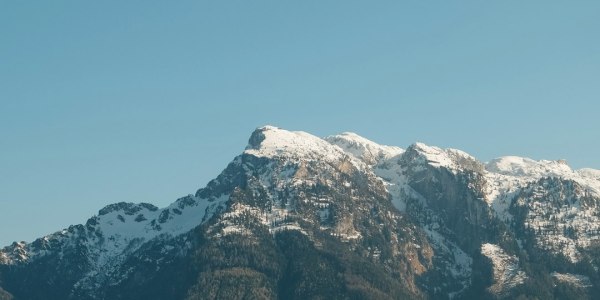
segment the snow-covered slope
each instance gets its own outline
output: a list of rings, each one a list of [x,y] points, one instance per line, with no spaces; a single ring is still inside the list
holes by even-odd
[[[528,276],[520,269],[519,260],[517,257],[507,254],[502,248],[494,244],[486,243],[481,246],[481,253],[487,257],[492,261],[494,282],[490,289],[494,294],[505,294],[508,290],[524,283]]]
[[[466,152],[456,149],[449,148],[445,149],[433,146],[429,146],[419,142],[412,145],[411,147],[422,156],[425,162],[430,165],[438,168],[443,167],[453,171],[459,171],[473,167],[472,164],[478,162],[475,158]]]
[[[580,288],[588,288],[592,286],[590,279],[587,276],[569,273],[562,273],[554,272],[550,274],[557,280],[557,281],[566,283],[573,286]]]
[[[577,171],[578,174],[588,179],[594,180],[594,179],[600,182],[600,170],[597,170],[588,168],[584,168]]]
[[[208,199],[201,199],[191,195],[178,200],[162,210],[146,204],[139,204],[123,203],[106,207],[99,212],[98,216],[93,219],[95,231],[101,234],[102,238],[95,249],[99,249],[96,263],[100,266],[104,265],[122,254],[126,251],[131,252],[136,250],[136,245],[140,245],[159,236],[173,237],[187,232],[209,219],[216,210],[228,200],[228,195],[222,195],[218,198]]]
[[[348,153],[370,165],[374,165],[384,159],[389,159],[402,154],[405,151],[400,147],[380,145],[354,133],[349,132],[345,132],[338,135],[334,135],[326,137],[325,140],[333,144],[338,146]]]
[[[550,160],[541,160],[537,161],[527,158],[512,156],[507,156],[492,160],[486,164],[486,169],[492,177],[492,180],[498,182],[502,189],[508,189],[538,180],[544,177],[555,177],[574,181],[589,189],[593,193],[600,195],[600,171],[592,169],[583,169],[575,171],[570,168],[565,160],[552,161]]]
[[[260,157],[283,157],[310,160],[320,160],[335,161],[348,156],[343,150],[320,138],[302,131],[288,131],[272,126],[266,126],[256,129],[252,135],[244,153]]]
[[[577,171],[572,170],[564,160],[553,161],[549,160],[540,160],[538,161],[527,158],[514,156],[507,156],[492,160],[485,165],[487,180],[489,184],[486,193],[486,199],[502,219],[510,220],[511,218],[507,211],[512,199],[516,193],[528,185],[545,177],[554,177],[577,182],[589,191],[597,196],[600,196],[600,180],[597,179],[600,171],[591,169],[584,169]]]
[[[191,195],[179,199],[168,207],[161,209],[147,203],[134,204],[125,202],[109,205],[99,211],[98,215],[91,218],[81,230],[63,230],[42,238],[31,244],[17,243],[15,250],[8,253],[2,252],[0,263],[9,264],[22,263],[42,258],[52,252],[47,250],[49,243],[58,241],[68,243],[77,240],[84,241],[84,247],[89,250],[90,263],[95,266],[98,270],[112,267],[120,262],[146,242],[159,237],[170,238],[187,232],[210,218],[215,211],[227,201],[228,195],[223,195],[219,198],[203,199]]]

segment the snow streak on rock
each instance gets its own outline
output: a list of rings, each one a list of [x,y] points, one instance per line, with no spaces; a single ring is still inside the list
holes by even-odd
[[[502,295],[515,286],[523,284],[528,276],[519,268],[519,260],[516,256],[507,255],[503,249],[496,245],[488,243],[482,245],[481,250],[482,254],[491,259],[493,267],[494,284],[489,288],[492,293]]]

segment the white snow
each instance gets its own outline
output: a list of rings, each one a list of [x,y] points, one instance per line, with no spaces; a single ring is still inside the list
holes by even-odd
[[[296,152],[308,158],[321,157],[331,160],[342,155],[338,149],[368,165],[366,170],[370,170],[381,180],[389,194],[395,207],[402,211],[406,208],[405,198],[419,199],[423,198],[411,188],[407,181],[401,159],[404,150],[398,147],[380,145],[353,133],[344,133],[327,137],[326,141],[340,149],[332,148],[323,144],[321,139],[304,133],[283,131],[279,129],[268,127],[266,138],[260,150],[267,149],[266,154],[276,148],[283,149],[279,142],[292,140],[291,146],[310,145],[314,152],[307,151],[303,148]],[[545,160],[536,161],[528,158],[513,156],[507,156],[495,159],[485,164],[482,171],[487,183],[484,187],[484,199],[500,219],[508,223],[513,219],[508,210],[515,195],[531,183],[546,177],[558,177],[574,181],[581,185],[590,193],[600,196],[600,171],[591,169],[573,171],[564,160],[555,161]],[[455,173],[471,167],[464,164],[478,164],[477,159],[465,152],[454,149],[444,149],[416,142],[412,147],[417,151],[425,163],[437,168],[446,168]],[[590,236],[581,236],[575,241],[559,234],[547,237],[542,246],[552,251],[560,249],[573,261],[577,261],[577,247],[585,247],[598,237]],[[589,224],[598,224],[597,220],[592,220],[592,215],[577,208],[569,208],[576,209],[572,214],[580,216],[565,225],[581,229],[586,232],[597,232],[598,228]],[[532,219],[528,226],[544,227],[542,221]],[[559,217],[568,212],[561,212]]]
[[[42,243],[51,241],[63,245],[63,250],[75,245],[76,241],[82,238],[88,243],[88,259],[95,267],[75,285],[79,287],[94,288],[95,283],[90,279],[99,274],[109,274],[118,268],[128,254],[133,252],[146,242],[158,238],[175,237],[189,231],[211,218],[215,211],[228,201],[230,195],[223,195],[214,199],[202,199],[190,195],[179,200],[167,207],[162,209],[154,208],[150,205],[140,204],[126,204],[122,207],[115,206],[113,210],[107,209],[99,215],[94,217],[89,221],[95,221],[79,230],[63,230],[42,238]],[[48,250],[39,250],[32,248],[30,244],[18,243],[8,256],[4,251],[0,251],[0,264],[12,264],[18,262],[32,261],[48,254]],[[160,217],[163,212],[170,212],[168,217],[159,222]],[[58,252],[60,258],[64,252]]]
[[[594,180],[594,179],[600,182],[600,170],[593,169],[589,168],[584,168],[577,171],[576,172],[581,176],[585,178]]]
[[[83,286],[87,288],[93,288],[92,278],[98,274],[109,274],[122,263],[126,255],[136,250],[144,243],[156,238],[174,237],[187,232],[209,219],[217,209],[229,200],[229,195],[222,195],[215,199],[202,199],[190,195],[177,201],[165,208],[152,211],[145,207],[132,215],[126,215],[122,209],[115,210],[99,216],[98,220],[97,231],[102,232],[103,238],[95,241],[95,245],[88,247],[91,251],[90,256],[91,262],[96,266],[86,276],[76,283],[76,286]],[[161,213],[169,211],[169,218],[164,218],[164,222],[160,224],[159,220]],[[152,225],[152,221],[160,226],[159,228]],[[144,215],[145,221],[137,216]],[[184,206],[183,200],[187,200]]]
[[[499,217],[500,219],[509,222],[513,217],[508,213],[508,209],[515,195],[529,184],[537,181],[545,177],[555,177],[567,180],[572,180],[583,186],[588,192],[600,197],[600,180],[595,176],[600,175],[600,171],[591,169],[584,169],[577,171],[572,170],[564,160],[553,161],[549,160],[540,160],[538,161],[528,158],[513,156],[507,156],[494,159],[485,164],[485,175],[487,183],[485,199]]]
[[[337,145],[346,152],[370,165],[374,165],[379,161],[383,159],[388,159],[400,155],[405,151],[400,147],[381,145],[376,143],[363,137],[351,132],[345,132],[340,134],[326,137],[325,140],[332,144]]]
[[[575,199],[560,199],[561,202],[569,201],[573,202],[558,208],[554,207],[545,200],[539,200],[549,192],[539,187],[534,193],[535,197],[522,204],[527,205],[528,213],[525,226],[536,232],[536,243],[542,248],[554,253],[564,254],[570,261],[577,262],[580,258],[579,248],[589,246],[592,241],[600,239],[600,218],[594,213],[595,207],[584,207]],[[527,188],[529,184],[547,177],[561,178],[565,180],[571,180],[582,186],[586,193],[600,197],[600,181],[595,178],[600,172],[592,169],[572,170],[564,160],[555,161],[545,160],[538,161],[527,158],[512,156],[508,156],[495,159],[487,163],[485,175],[488,183],[486,194],[486,199],[500,218],[505,221],[510,222],[512,216],[508,213],[508,209],[514,198],[519,192]],[[560,222],[551,222],[547,217],[547,212],[552,212],[552,217]],[[573,232],[569,235],[565,234],[566,229]],[[553,191],[549,193],[558,193],[558,191]]]
[[[537,161],[532,159],[514,156],[508,156],[495,159],[487,163],[485,166],[489,176],[489,180],[495,182],[499,188],[490,194],[496,196],[500,193],[510,191],[511,189],[523,187],[529,183],[540,179],[544,177],[556,177],[574,181],[589,189],[589,191],[594,193],[600,197],[600,171],[592,169],[582,169],[578,171],[572,170],[568,165],[565,160],[559,160],[555,161],[549,160],[541,160]],[[489,200],[494,201],[493,197]]]
[[[392,202],[397,209],[404,212],[406,208],[406,203],[405,199],[408,197],[415,198],[422,198],[408,183],[408,179],[404,173],[404,168],[401,164],[398,158],[395,157],[381,162],[373,168],[374,173],[378,176],[383,183],[387,191],[391,196]]]
[[[447,266],[454,277],[461,280],[464,287],[467,287],[470,281],[472,261],[472,258],[454,243],[446,238],[436,231],[430,228],[424,228],[435,250],[450,256],[450,261],[451,265]]]
[[[257,129],[264,135],[264,139],[256,146],[249,145],[244,152],[258,157],[284,157],[299,158],[311,160],[338,161],[349,156],[339,147],[335,146],[320,138],[302,131],[289,131],[272,126],[265,126]],[[357,160],[352,160],[355,164]]]
[[[567,283],[580,288],[585,288],[592,287],[592,284],[588,276],[569,273],[562,273],[554,272],[550,274],[552,276],[557,280],[561,282]]]
[[[0,263],[8,265],[14,264],[19,261],[21,262],[29,260],[34,255],[28,251],[26,242],[14,242],[14,247],[11,252],[5,252],[10,246],[4,249],[0,249]]]
[[[270,233],[274,234],[284,230],[295,230],[307,235],[307,233],[299,226],[297,222],[290,220],[286,221],[286,217],[291,215],[289,210],[284,208],[278,208],[273,206],[269,212],[263,211],[255,207],[239,203],[237,203],[231,206],[229,212],[224,213],[219,217],[219,221],[209,229],[209,232],[214,232],[216,237],[226,236],[232,234],[239,234],[249,236],[253,235],[252,231],[244,226],[243,224],[239,223],[237,219],[245,215],[251,216],[268,228]],[[223,227],[217,232],[215,232],[219,226]]]
[[[513,156],[506,156],[498,158],[492,160],[486,164],[486,168],[488,171],[505,175],[520,177],[538,177],[555,175],[553,176],[559,176],[572,173],[571,169],[564,160],[555,161],[545,160],[536,161],[528,158]]]
[[[506,254],[504,250],[497,245],[489,243],[486,243],[481,246],[481,253],[492,260],[493,268],[494,284],[489,288],[492,293],[501,295],[502,294],[515,286],[523,284],[527,278],[527,275],[520,269],[519,260],[516,256]]]
[[[553,253],[565,255],[573,264],[581,259],[580,248],[588,248],[591,244],[600,240],[600,216],[598,216],[596,205],[583,203],[580,198],[581,188],[577,187],[573,191],[569,189],[563,190],[561,186],[553,186],[551,181],[544,181],[541,186],[536,186],[526,189],[528,197],[520,198],[517,204],[527,209],[527,213],[524,226],[535,233],[536,242],[539,247]]]
[[[369,165],[374,174],[382,181],[387,191],[392,196],[392,202],[398,210],[404,211],[406,206],[404,199],[407,195],[418,197],[419,195],[408,185],[407,180],[403,173],[403,167],[400,163],[400,156],[406,151],[399,147],[380,145],[354,133],[347,132],[324,138],[331,143],[338,146],[346,152]]]
[[[449,148],[445,149],[433,146],[430,146],[420,142],[416,142],[418,143],[413,144],[414,149],[424,156],[428,164],[432,166],[437,168],[444,167],[452,171],[461,170],[463,167],[459,161],[462,160],[477,161],[474,157],[467,153],[463,151],[456,149]]]
[[[226,202],[230,196],[223,195],[211,201],[193,197],[193,204],[181,207],[176,202],[165,208],[154,211],[144,208],[138,212],[132,215],[127,215],[121,210],[116,210],[104,215],[98,216],[98,223],[97,230],[103,234],[105,240],[101,245],[97,262],[99,266],[103,265],[121,254],[126,250],[130,252],[138,248],[134,245],[139,245],[160,235],[176,236],[187,232],[201,224],[210,217],[204,214],[211,214],[216,207]],[[169,211],[169,217],[163,224],[158,221],[160,214],[166,211]],[[162,228],[158,229],[152,226],[152,220]],[[138,221],[134,220],[141,215],[146,219],[142,221]],[[174,213],[174,210],[180,211],[180,214]],[[119,220],[120,215],[124,221]]]

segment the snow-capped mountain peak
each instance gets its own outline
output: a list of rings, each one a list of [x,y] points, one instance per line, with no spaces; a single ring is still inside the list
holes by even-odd
[[[0,300],[5,289],[20,299],[45,299],[53,292],[56,299],[113,299],[115,294],[124,299],[176,299],[214,289],[212,295],[224,295],[243,286],[238,279],[261,284],[260,296],[268,288],[272,299],[287,298],[280,287],[303,293],[303,288],[321,282],[335,283],[346,292],[347,276],[363,291],[376,291],[386,298],[468,298],[484,288],[493,295],[511,297],[535,281],[534,287],[567,284],[583,289],[600,286],[596,275],[600,234],[600,171],[591,169],[572,170],[565,161],[536,160],[513,156],[501,157],[484,164],[464,151],[416,143],[405,149],[381,145],[349,131],[323,138],[301,131],[290,131],[268,125],[255,129],[246,148],[207,186],[162,208],[146,203],[115,203],[102,209],[85,224],[75,225],[29,243],[15,243],[0,250]],[[297,262],[300,270],[330,277],[324,281],[286,273]],[[481,268],[490,262],[492,271],[485,286],[472,286],[483,273]],[[539,262],[529,258],[541,255],[553,263],[535,272],[529,270]],[[393,290],[379,290],[369,282],[370,278],[396,285]],[[165,282],[182,288],[182,292],[167,289],[151,290]],[[36,283],[35,289],[23,286],[22,282]],[[300,294],[298,300],[320,294]],[[152,291],[142,297],[140,290]],[[358,263],[369,268],[353,268]],[[537,278],[540,271],[548,276]],[[232,283],[219,289],[229,279]]]
[[[486,169],[488,171],[505,175],[521,177],[529,177],[533,176],[537,177],[546,176],[562,176],[573,173],[573,171],[564,160],[550,161],[552,160],[543,160],[537,161],[529,158],[514,156],[506,156],[498,158],[492,160],[486,164]]]
[[[339,148],[318,137],[302,131],[289,131],[273,126],[268,125],[256,129],[250,137],[248,145],[243,153],[259,157],[292,157],[308,159],[317,159],[336,160],[345,156],[345,152]]]
[[[475,158],[469,154],[461,150],[451,148],[443,149],[439,147],[427,145],[421,142],[417,142],[409,146],[408,150],[421,159],[425,163],[437,168],[443,167],[453,171],[458,171],[463,169],[478,170],[482,168],[480,162]]]
[[[593,169],[589,168],[585,168],[575,171],[580,175],[586,178],[593,179],[600,181],[600,170]]]
[[[502,185],[509,186],[517,182],[519,187],[528,183],[533,182],[545,177],[552,177],[561,178],[567,180],[572,180],[582,185],[590,191],[600,195],[600,171],[592,169],[583,169],[576,171],[571,168],[565,160],[534,160],[529,158],[514,156],[507,156],[496,158],[485,164],[485,168],[489,175],[491,181],[495,181]]]

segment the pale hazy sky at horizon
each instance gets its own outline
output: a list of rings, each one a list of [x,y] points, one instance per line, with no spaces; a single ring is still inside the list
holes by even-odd
[[[600,98],[600,1],[463,1],[456,3],[437,1],[306,1],[298,2],[256,1],[2,1],[0,11],[0,247],[16,240],[29,240],[83,222],[107,204],[118,202],[149,202],[161,207],[203,186],[243,150],[253,129],[269,123],[289,130],[303,130],[321,137],[349,130],[380,143],[406,147],[415,141],[461,149],[484,161],[507,154],[542,159],[565,159],[575,168],[589,167],[600,169]]]

